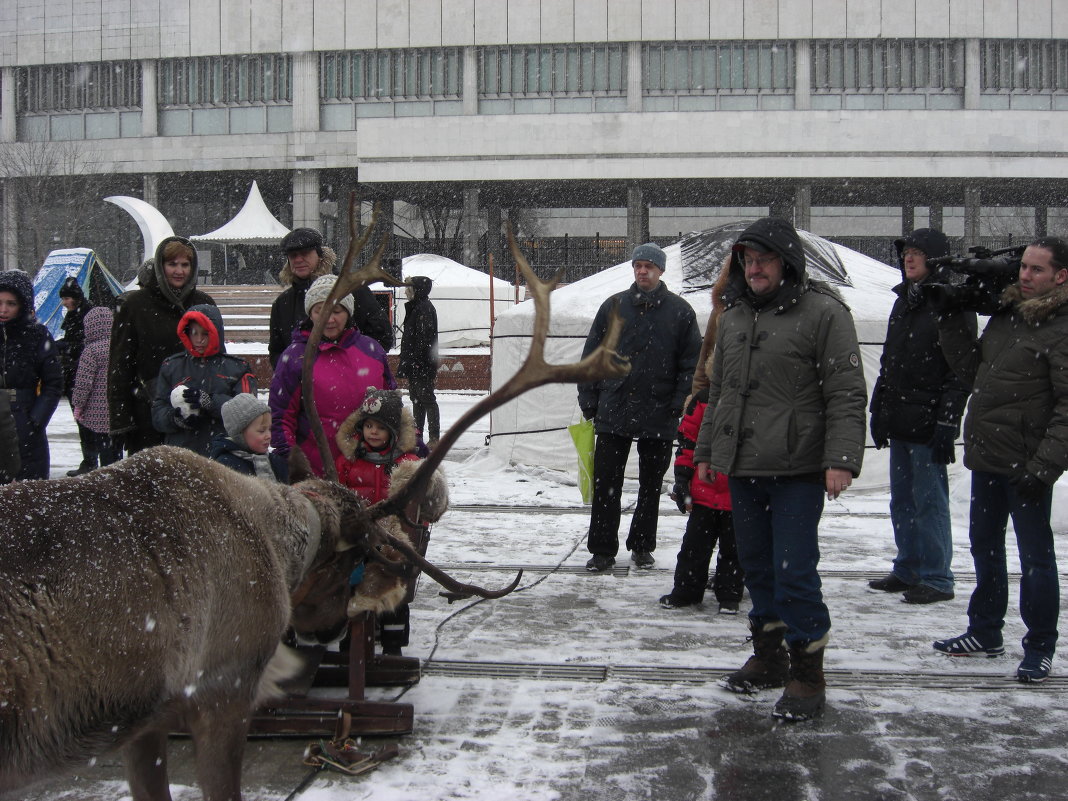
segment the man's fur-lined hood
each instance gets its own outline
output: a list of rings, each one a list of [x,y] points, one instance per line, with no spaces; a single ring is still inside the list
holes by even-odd
[[[1018,283],[1014,283],[1003,292],[1001,298],[1003,304],[1014,306],[1014,310],[1029,326],[1037,326],[1042,324],[1068,305],[1068,282],[1055,287],[1050,291],[1044,294],[1033,298],[1025,299],[1022,294]]]
[[[349,460],[355,460],[358,445],[362,438],[361,429],[363,421],[368,415],[358,409],[345,419],[338,429],[336,440],[341,453]],[[397,455],[415,452],[417,447],[417,431],[412,414],[409,409],[403,408],[401,412],[401,419],[394,450]]]
[[[332,248],[325,246],[322,249],[322,255],[317,266],[306,280],[309,286],[316,279],[321,276],[333,273],[337,262],[337,254]],[[279,274],[279,283],[283,286],[287,287],[292,285],[294,281],[294,277],[291,270],[288,257],[286,257],[285,264]]]

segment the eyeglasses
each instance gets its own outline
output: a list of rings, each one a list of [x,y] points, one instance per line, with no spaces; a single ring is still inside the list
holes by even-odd
[[[743,256],[743,263],[745,267],[751,267],[758,266],[763,267],[769,265],[781,257],[776,253],[768,253],[757,257],[747,255]]]

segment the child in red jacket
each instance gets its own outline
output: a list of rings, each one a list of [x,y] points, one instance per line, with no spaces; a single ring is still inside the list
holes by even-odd
[[[372,504],[388,498],[393,467],[404,462],[417,461],[417,434],[413,415],[403,406],[400,394],[391,390],[380,390],[370,386],[358,409],[346,418],[338,429],[336,440],[341,454],[335,461],[339,481]],[[409,643],[409,605],[401,604],[391,612],[379,612],[378,619],[381,629],[380,637],[383,653],[400,656],[402,647]]]
[[[719,546],[715,576],[711,586],[716,596],[721,614],[736,614],[743,591],[743,572],[738,562],[727,477],[718,473],[712,483],[697,480],[693,459],[693,449],[707,405],[708,389],[704,388],[691,398],[678,431],[679,444],[675,464],[675,482],[671,495],[682,512],[690,515],[677,559],[673,590],[658,601],[664,608],[678,608],[701,603],[707,585],[711,556],[718,540]]]

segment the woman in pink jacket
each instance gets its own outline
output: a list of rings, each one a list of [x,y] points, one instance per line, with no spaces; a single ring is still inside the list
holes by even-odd
[[[332,274],[318,278],[308,289],[305,298],[305,309],[309,317],[294,331],[292,341],[279,358],[270,387],[269,404],[272,414],[272,447],[286,454],[296,445],[303,449],[315,474],[324,475],[323,467],[302,401],[301,381],[303,357],[312,326],[325,311],[329,316],[318,350],[313,376],[316,407],[334,460],[340,455],[336,440],[338,429],[344,421],[362,402],[369,387],[396,389],[396,383],[387,361],[386,352],[378,342],[363,334],[351,324],[354,305],[351,294],[341,298],[332,310],[324,311],[324,304],[337,279]]]

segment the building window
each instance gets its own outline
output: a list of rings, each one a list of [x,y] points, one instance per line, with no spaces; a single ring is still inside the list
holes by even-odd
[[[794,84],[794,45],[790,42],[753,41],[739,42],[656,43],[644,45],[642,54],[643,90],[646,94],[685,94],[754,93],[792,93]]]
[[[480,96],[620,95],[626,91],[627,63],[625,46],[621,44],[565,45],[483,47],[478,50],[478,91]]]
[[[1068,88],[1068,40],[984,40],[981,44],[981,86],[983,92],[1036,93],[1065,92]]]
[[[141,104],[141,65],[136,61],[46,65],[18,69],[17,102],[19,112],[27,114],[88,109],[124,109],[139,108]]]
[[[157,73],[159,103],[164,106],[221,106],[251,104],[289,104],[292,99],[292,72],[290,58],[285,55],[255,55],[160,60]]]
[[[327,101],[458,97],[462,95],[463,66],[462,51],[458,48],[336,52],[320,54],[320,99]]]
[[[898,91],[905,92],[962,91],[964,83],[964,41],[960,40],[887,39],[883,40],[850,40],[816,41],[812,43],[811,88],[817,92],[875,92]]]

